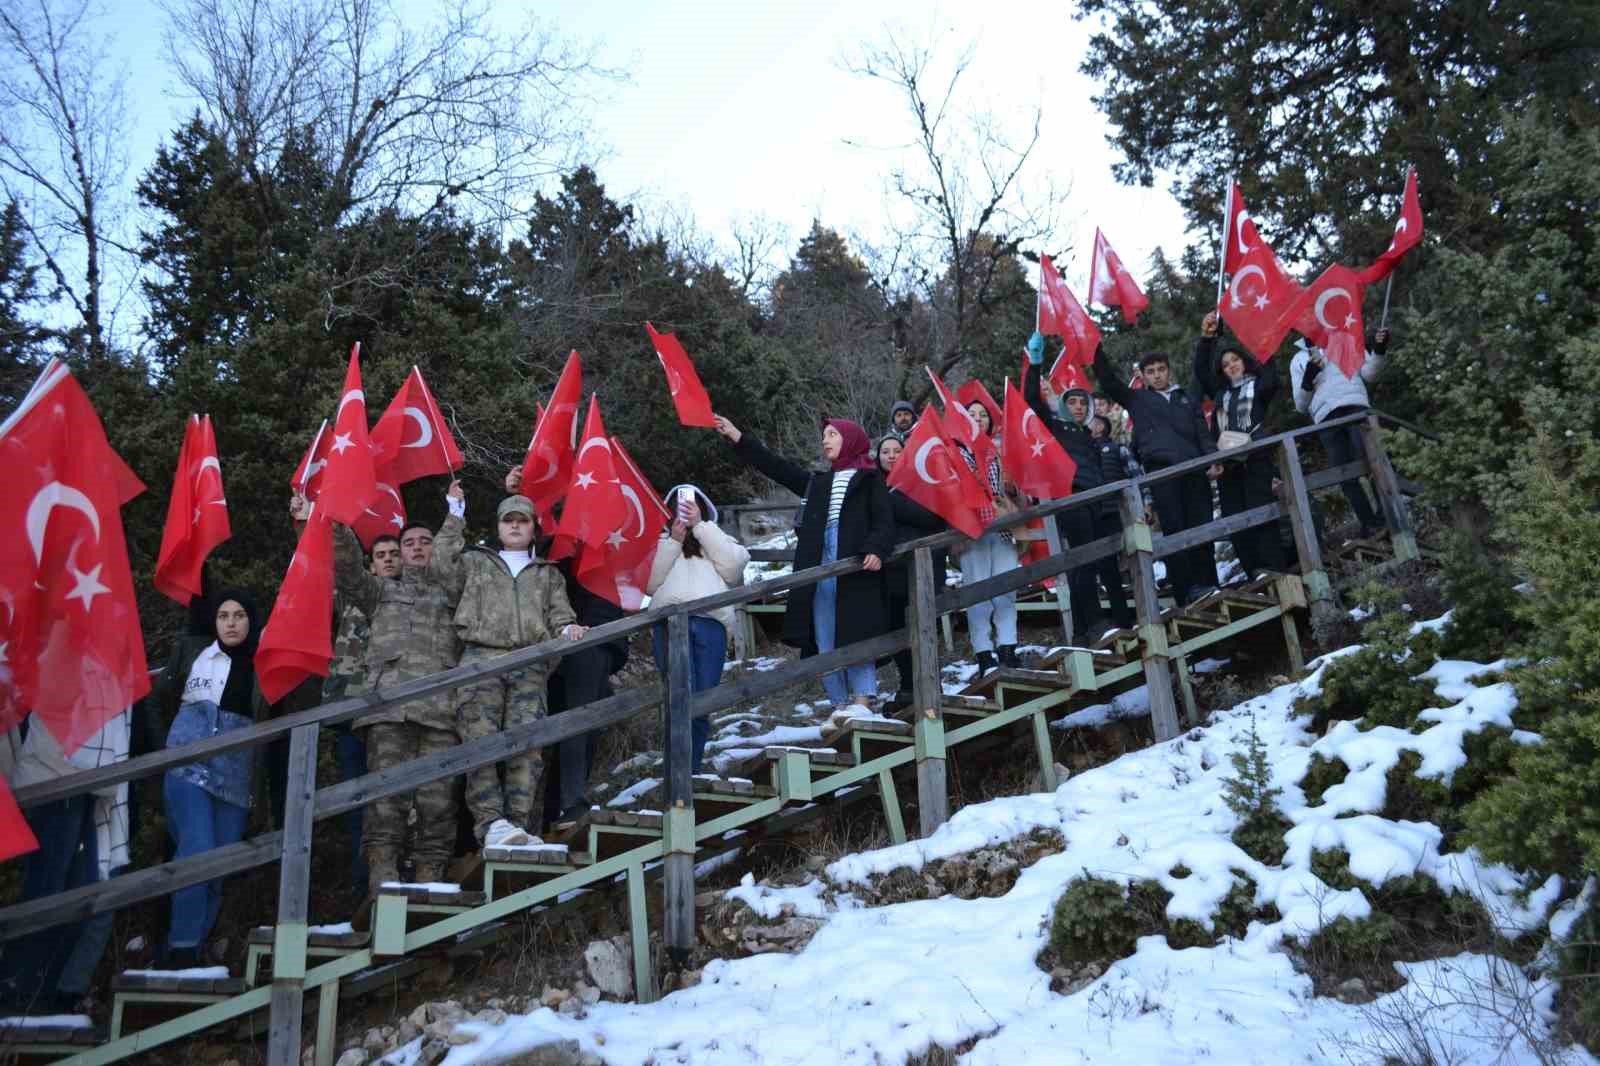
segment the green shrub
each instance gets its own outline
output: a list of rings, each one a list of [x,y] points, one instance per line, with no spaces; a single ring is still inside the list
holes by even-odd
[[[1312,715],[1311,731],[1321,734],[1335,720],[1361,720],[1366,727],[1384,725],[1411,729],[1422,709],[1443,705],[1431,683],[1416,678],[1437,662],[1439,638],[1429,629],[1413,637],[1409,632],[1414,619],[1401,609],[1398,591],[1373,581],[1357,592],[1360,606],[1372,613],[1362,628],[1363,647],[1330,663],[1322,673],[1320,695],[1298,699],[1296,711]]]
[[[1453,818],[1449,788],[1437,779],[1421,778],[1417,774],[1423,760],[1417,753],[1408,751],[1403,753],[1386,775],[1385,801],[1380,816],[1393,821],[1429,822],[1441,826]]]
[[[1375,909],[1368,917],[1360,919],[1338,917],[1306,940],[1305,953],[1317,960],[1320,967],[1341,973],[1366,970],[1392,959],[1399,930],[1395,919]]]
[[[1273,904],[1258,906],[1255,901],[1257,886],[1253,879],[1242,871],[1236,869],[1231,871],[1235,879],[1232,886],[1221,902],[1212,918],[1213,926],[1217,934],[1241,938],[1245,935],[1252,920],[1258,920],[1269,923],[1281,920],[1281,915]]]
[[[1313,850],[1310,866],[1312,873],[1333,890],[1347,890],[1358,887],[1362,884],[1351,872],[1349,867],[1350,857],[1348,851],[1343,848]]]
[[[1343,782],[1348,775],[1349,769],[1341,758],[1326,759],[1319,753],[1313,753],[1306,771],[1299,784],[1308,806],[1319,806],[1323,804],[1323,798],[1327,789]]]
[[[1165,908],[1170,895],[1155,881],[1137,881],[1125,889],[1114,881],[1086,876],[1071,882],[1056,903],[1052,915],[1050,942],[1058,957],[1065,961],[1083,962],[1116,960],[1132,955],[1139,937],[1161,932],[1165,926]]]
[[[1559,949],[1556,976],[1561,980],[1561,995],[1566,1001],[1563,1012],[1568,1018],[1572,1037],[1593,1051],[1600,1047],[1600,924],[1600,907],[1591,904],[1570,929],[1567,942]]]
[[[1444,592],[1452,614],[1442,636],[1440,650],[1445,657],[1484,662],[1491,662],[1504,656],[1521,642],[1526,632],[1526,621],[1516,612],[1521,596],[1515,589],[1516,582],[1511,562],[1494,557],[1464,533],[1455,533],[1449,540],[1443,560]]]
[[[1236,775],[1224,780],[1223,798],[1228,807],[1241,821],[1230,837],[1246,854],[1267,865],[1275,865],[1282,861],[1286,848],[1283,836],[1292,825],[1282,812],[1276,800],[1282,790],[1272,786],[1265,745],[1260,738],[1252,713],[1246,752],[1234,752],[1230,757]]]

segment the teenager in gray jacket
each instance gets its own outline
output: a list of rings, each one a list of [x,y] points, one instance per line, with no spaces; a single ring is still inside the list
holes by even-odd
[[[1291,364],[1290,374],[1296,408],[1318,424],[1346,415],[1367,410],[1369,406],[1367,386],[1380,372],[1390,337],[1390,330],[1381,329],[1376,333],[1364,362],[1355,375],[1346,375],[1339,366],[1328,362],[1320,349],[1308,347],[1302,340]],[[1358,422],[1323,431],[1320,435],[1331,466],[1337,466],[1356,461],[1363,456]],[[1383,523],[1359,479],[1342,482],[1341,488],[1360,525],[1360,537],[1365,540],[1383,531]]]

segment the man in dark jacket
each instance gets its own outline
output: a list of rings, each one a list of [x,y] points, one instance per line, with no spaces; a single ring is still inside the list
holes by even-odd
[[[1057,407],[1052,405],[1045,394],[1047,386],[1042,380],[1044,337],[1035,331],[1027,345],[1028,365],[1024,380],[1024,399],[1076,464],[1072,488],[1075,493],[1099,487],[1105,482],[1098,448],[1087,427],[1092,401],[1087,390],[1071,389],[1061,396]],[[1105,584],[1113,613],[1120,620],[1128,611],[1114,554],[1092,565],[1081,566],[1067,573],[1076,643],[1092,644],[1110,628],[1096,585],[1097,576]],[[1058,528],[1068,547],[1079,547],[1115,531],[1103,524],[1100,505],[1068,508],[1056,515]]]
[[[903,445],[915,425],[917,415],[915,407],[909,402],[903,399],[895,401],[891,408],[889,429],[885,435],[893,437]]]
[[[1134,450],[1149,474],[1215,452],[1216,447],[1198,401],[1172,381],[1169,358],[1159,353],[1146,354],[1138,364],[1145,388],[1135,390],[1126,385],[1101,348],[1096,349],[1094,369],[1105,396],[1128,412],[1134,423]],[[1211,521],[1213,513],[1211,488],[1208,479],[1220,475],[1220,466],[1152,483],[1152,500],[1163,533],[1171,535]],[[1176,601],[1182,606],[1216,590],[1217,577],[1212,543],[1208,542],[1166,557],[1168,574]]]

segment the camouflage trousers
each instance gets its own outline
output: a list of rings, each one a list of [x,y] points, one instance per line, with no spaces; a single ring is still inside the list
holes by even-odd
[[[546,717],[546,666],[540,664],[472,683],[457,690],[457,727],[463,743]],[[540,794],[543,760],[541,750],[536,746],[501,763],[469,772],[466,781],[466,802],[473,819],[476,836],[481,843],[490,824],[501,818],[537,834],[540,826],[531,822],[535,795]],[[463,651],[459,665],[464,666],[506,654],[503,650],[468,644]]]
[[[417,866],[439,868],[448,863],[454,853],[456,814],[453,780],[448,777],[422,785],[412,794],[402,794],[379,799],[368,808],[363,827],[363,851],[375,876],[392,877],[404,845],[409,811],[414,801],[419,815],[413,856]],[[460,742],[453,731],[437,729],[410,722],[372,724],[365,729],[369,773],[382,771],[412,760],[452,748]]]

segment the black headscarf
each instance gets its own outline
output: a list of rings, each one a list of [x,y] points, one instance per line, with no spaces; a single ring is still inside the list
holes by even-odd
[[[212,634],[217,639],[218,647],[232,660],[226,684],[218,704],[222,709],[248,717],[254,714],[252,698],[255,673],[253,658],[259,642],[261,621],[259,609],[253,596],[241,588],[227,588],[216,593],[208,601]],[[240,603],[249,618],[249,629],[246,639],[235,647],[229,648],[221,642],[215,622],[216,614],[224,602],[231,600]]]

